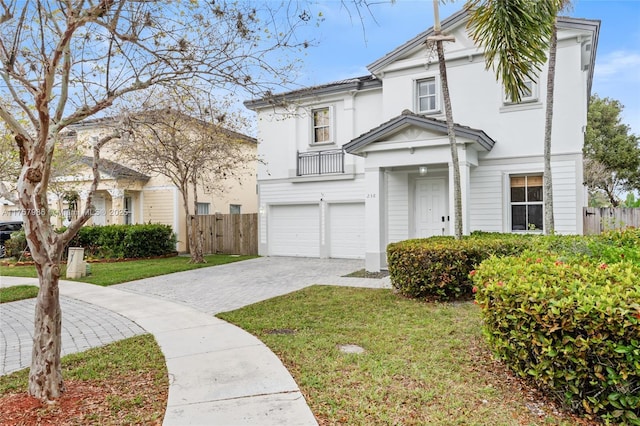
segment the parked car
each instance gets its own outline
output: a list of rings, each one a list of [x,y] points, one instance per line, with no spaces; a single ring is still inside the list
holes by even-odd
[[[6,251],[4,243],[10,239],[12,233],[21,230],[24,224],[20,221],[12,221],[10,222],[0,222],[0,258],[2,258],[6,255]]]

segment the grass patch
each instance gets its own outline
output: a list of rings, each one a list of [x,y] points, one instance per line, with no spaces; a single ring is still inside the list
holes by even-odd
[[[37,296],[39,290],[39,286],[27,285],[18,285],[14,286],[0,288],[0,303],[6,303],[20,300],[33,298]]]
[[[28,368],[6,376],[0,376],[0,424],[13,424],[17,415],[20,424],[160,424],[165,412],[168,388],[168,377],[164,358],[160,349],[152,335],[148,334],[127,339],[102,347],[62,357],[63,375],[67,389],[56,405],[35,407],[21,412],[17,410],[17,400],[24,404],[28,380]]]
[[[206,255],[206,264],[193,264],[189,263],[190,258],[181,256],[153,259],[147,259],[121,262],[91,263],[91,275],[74,281],[79,281],[103,286],[107,286],[145,278],[213,266],[254,258],[257,256],[211,255]],[[35,266],[0,266],[0,276],[37,277]],[[61,265],[62,273],[61,278],[65,280],[66,265]]]
[[[549,403],[539,404],[542,396],[536,394],[511,375],[506,372],[504,367],[493,360],[482,339],[480,311],[473,303],[426,303],[399,297],[389,290],[360,289],[324,286],[314,286],[294,293],[259,303],[217,316],[239,326],[257,336],[277,354],[295,378],[320,424],[421,424],[444,425],[462,424],[485,425],[575,425],[578,420],[555,412]],[[366,350],[361,354],[341,353],[339,345],[359,345]],[[273,330],[292,330],[287,333],[274,333]]]

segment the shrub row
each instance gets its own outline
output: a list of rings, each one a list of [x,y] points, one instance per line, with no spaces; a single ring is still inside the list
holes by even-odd
[[[20,230],[12,233],[9,239],[4,242],[4,244],[6,251],[6,257],[11,257],[20,258],[27,246],[26,236],[24,230]]]
[[[84,247],[86,256],[106,258],[135,258],[159,256],[175,252],[176,237],[170,226],[158,224],[137,224],[131,225],[87,226],[80,229],[78,233],[71,242],[69,246]]]
[[[484,332],[493,351],[520,376],[531,378],[541,387],[576,411],[581,411],[623,424],[640,425],[640,302],[640,265],[618,257],[615,264],[601,263],[585,260],[564,262],[559,255],[538,252],[526,252],[517,257],[492,258],[484,261],[472,274],[477,303],[480,305],[485,325]]]
[[[496,234],[480,233],[457,240],[452,237],[436,237],[410,240],[389,244],[387,248],[387,261],[392,284],[402,294],[409,297],[433,300],[449,300],[472,296],[472,284],[468,273],[491,255],[503,256],[517,254],[532,246],[534,238],[527,236],[508,234]]]

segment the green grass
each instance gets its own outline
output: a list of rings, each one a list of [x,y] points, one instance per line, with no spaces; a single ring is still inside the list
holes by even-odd
[[[68,355],[62,358],[62,373],[69,393],[85,384],[99,391],[90,401],[80,401],[77,405],[79,412],[74,414],[74,424],[159,424],[165,412],[168,386],[168,376],[164,356],[151,333],[126,339],[98,348],[94,348],[80,353]],[[0,397],[13,393],[25,392],[27,388],[29,369],[25,369],[0,377]],[[33,416],[46,416],[46,408],[29,414]],[[55,405],[51,405],[52,409],[55,417]]]
[[[129,338],[104,346],[65,356],[61,358],[63,379],[68,380],[95,380],[99,381],[109,379],[115,375],[128,375],[135,372],[145,370],[153,371],[155,380],[164,381],[167,375],[165,361],[161,351],[152,334],[146,334]],[[28,368],[0,377],[0,395],[13,391],[27,389],[29,369]]]
[[[37,296],[39,290],[39,286],[27,285],[17,285],[15,286],[0,288],[0,303],[6,303],[26,299],[33,298]]]
[[[574,424],[565,417],[548,413],[540,418],[527,408],[528,398],[520,389],[518,381],[505,372],[501,364],[493,361],[482,339],[479,309],[472,303],[430,304],[397,296],[391,290],[381,290],[314,286],[294,293],[252,305],[236,311],[220,314],[220,318],[231,322],[257,336],[277,354],[295,378],[312,410],[322,424],[342,424],[363,425],[376,424],[485,425]],[[354,344],[365,348],[364,354],[347,354],[340,351],[338,345]]]
[[[180,256],[165,258],[106,263],[90,263],[91,275],[75,280],[103,286],[107,286],[155,276],[224,264],[253,258],[257,256],[210,255],[204,257],[208,263],[202,264],[189,264],[189,257]],[[0,266],[0,276],[38,277],[34,266]],[[65,267],[63,267],[61,279],[65,279]]]

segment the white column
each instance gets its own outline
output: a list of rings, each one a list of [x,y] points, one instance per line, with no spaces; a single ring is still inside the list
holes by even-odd
[[[462,230],[464,236],[470,233],[469,223],[470,224],[470,164],[466,159],[466,150],[464,146],[458,144],[459,163],[462,206]],[[450,218],[449,225],[449,235],[455,235],[455,203],[454,180],[454,173],[453,162],[448,163],[449,181],[449,214]]]
[[[125,193],[124,190],[116,188],[117,189],[109,189],[107,190],[110,195],[112,200],[111,209],[106,212],[108,224],[125,224],[124,207],[124,197]]]
[[[469,235],[470,231],[469,227],[470,223],[470,164],[466,161],[460,163],[460,171],[461,189],[462,207],[463,235]]]
[[[366,242],[365,267],[367,271],[375,272],[380,271],[381,267],[386,265],[386,225],[384,206],[386,198],[384,182],[384,171],[380,168],[367,168],[365,171],[365,216]]]

